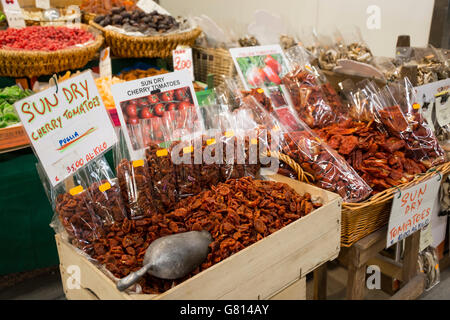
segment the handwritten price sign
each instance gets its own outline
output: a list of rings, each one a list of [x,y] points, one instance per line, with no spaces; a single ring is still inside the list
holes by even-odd
[[[174,50],[172,51],[173,59],[174,71],[188,70],[189,71],[192,78],[191,80],[194,81],[194,72],[192,58],[192,50],[191,48],[187,48],[185,49],[180,49]]]
[[[3,11],[6,17],[8,22],[8,26],[11,28],[21,28],[25,27],[25,22],[23,16],[22,11],[17,0],[1,0],[3,8]]]
[[[102,154],[117,142],[116,135],[108,114],[101,99],[90,70],[58,84],[58,91],[55,86],[19,101],[14,104],[26,132],[29,137],[35,152],[42,164],[44,170],[53,186],[55,186],[89,162]]]
[[[435,174],[429,179],[414,186],[402,190],[394,195],[388,227],[387,240],[387,248],[395,243],[405,238],[426,226],[430,223],[434,208],[435,200],[438,195],[441,179],[441,174]]]

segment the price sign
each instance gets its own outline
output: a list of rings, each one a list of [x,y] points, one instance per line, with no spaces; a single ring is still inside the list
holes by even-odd
[[[186,48],[182,49],[177,49],[172,51],[174,71],[188,70],[192,78],[191,81],[194,81],[194,72],[192,54],[192,49],[190,48]]]
[[[50,0],[36,0],[35,3],[36,8],[47,9],[51,8],[50,7]]]
[[[401,190],[394,195],[389,221],[387,237],[387,248],[426,226],[430,223],[435,204],[435,200],[438,195],[441,179],[441,174],[435,174],[429,179],[414,186]]]
[[[100,59],[99,63],[100,75],[102,77],[107,77],[111,78],[112,76],[112,70],[110,52],[110,47],[107,47],[100,52]]]
[[[53,186],[55,186],[69,176],[81,168],[88,162],[98,157],[117,142],[116,135],[108,114],[98,92],[90,70],[60,83],[48,89],[28,97],[15,103],[14,105],[35,152]]]
[[[136,6],[142,10],[147,13],[149,13],[156,10],[159,14],[163,14],[170,15],[170,13],[166,10],[153,1],[151,0],[139,0],[136,5]]]
[[[22,28],[26,26],[25,23],[22,12],[21,8],[19,5],[18,0],[1,0],[2,2],[3,10],[8,22],[8,26],[12,28]]]

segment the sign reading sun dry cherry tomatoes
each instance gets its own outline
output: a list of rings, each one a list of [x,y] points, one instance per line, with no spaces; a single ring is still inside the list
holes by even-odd
[[[194,81],[194,72],[192,54],[192,49],[191,48],[187,48],[183,49],[172,50],[174,71],[188,70],[190,73],[192,77],[191,81]]]
[[[34,152],[40,161],[44,170],[53,186],[55,186],[84,166],[90,161],[103,154],[117,142],[116,134],[90,71],[86,71],[54,86],[16,102],[14,105],[33,147]]]
[[[155,118],[159,118],[163,119],[170,112],[193,112],[193,119],[200,119],[200,113],[190,74],[188,70],[179,71],[126,82],[113,85],[111,89],[118,114],[130,154],[132,158],[140,159],[143,157],[142,150],[136,143],[133,144],[129,134],[129,126],[139,125],[144,126],[151,121],[157,122]]]

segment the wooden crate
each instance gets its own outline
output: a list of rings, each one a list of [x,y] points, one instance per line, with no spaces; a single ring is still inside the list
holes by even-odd
[[[305,297],[305,275],[324,263],[337,257],[340,249],[341,208],[342,200],[338,195],[280,175],[272,175],[269,179],[287,183],[301,194],[307,192],[322,199],[324,206],[304,217],[213,266],[160,295],[129,294],[118,291],[113,282],[93,264],[80,254],[68,243],[58,235],[55,236],[60,260],[60,267],[64,290],[68,299],[206,299],[299,299]],[[80,289],[71,289],[73,278],[68,272],[72,272],[70,266],[78,266],[80,271]]]
[[[29,139],[21,123],[5,128],[0,128],[0,152],[5,151],[9,151],[26,146],[30,145]]]

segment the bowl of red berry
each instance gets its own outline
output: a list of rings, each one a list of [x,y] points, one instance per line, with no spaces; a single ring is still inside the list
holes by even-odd
[[[5,30],[0,30],[0,76],[15,77],[30,77],[45,75],[50,75],[61,71],[77,69],[84,67],[91,60],[92,60],[104,41],[103,36],[96,30],[89,26],[81,24],[67,26],[29,26],[21,29],[9,28]]]

